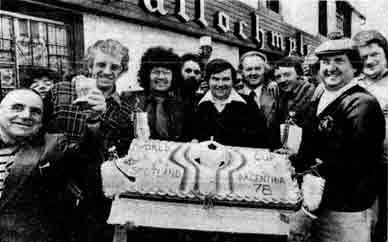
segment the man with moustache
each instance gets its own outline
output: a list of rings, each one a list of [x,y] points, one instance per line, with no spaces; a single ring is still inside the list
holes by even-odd
[[[265,55],[256,51],[250,51],[241,56],[239,65],[244,81],[244,88],[240,89],[238,93],[246,95],[248,96],[249,104],[255,111],[260,116],[264,115],[265,119],[265,124],[269,131],[269,148],[275,149],[280,147],[280,133],[279,104],[276,95],[271,95],[268,88],[268,84],[270,83],[269,76],[269,67],[267,63],[267,59]]]
[[[388,43],[385,37],[379,32],[375,30],[365,30],[367,31],[362,31],[356,34],[353,38],[357,46],[363,61],[363,71],[359,78],[359,84],[364,87],[377,98],[384,113],[386,120],[386,133],[387,135],[388,125],[387,119],[388,115],[388,70],[387,66],[388,48]],[[388,140],[386,137],[384,144],[384,157],[383,157],[379,176],[381,179],[379,183],[380,190],[378,206],[379,214],[373,241],[386,241],[388,237],[387,234],[387,206],[387,187],[388,181],[387,177],[388,163]]]
[[[125,155],[133,138],[133,128],[131,120],[131,110],[129,104],[116,92],[116,82],[121,75],[127,71],[129,58],[128,49],[116,40],[108,39],[98,41],[88,48],[85,59],[88,75],[91,80],[84,76],[77,76],[70,82],[60,82],[54,85],[45,98],[45,118],[44,123],[48,132],[61,133],[65,134],[71,146],[79,147],[87,130],[93,129],[99,138],[102,147],[94,150],[87,156],[77,159],[83,165],[87,164],[88,169],[86,171],[75,168],[67,187],[69,192],[67,198],[70,202],[68,227],[72,229],[74,241],[105,241],[111,239],[113,229],[106,226],[106,221],[109,211],[111,201],[105,198],[101,190],[100,164],[107,158],[108,148],[115,146],[119,155]],[[96,85],[89,90],[82,105],[76,91],[76,83],[95,81]]]
[[[251,110],[246,100],[239,95],[233,88],[233,84],[236,78],[236,70],[230,63],[222,59],[214,59],[207,64],[206,69],[205,79],[209,84],[210,89],[199,102],[195,117],[194,138],[200,141],[210,140],[213,136],[213,140],[225,145],[237,146],[260,147],[269,147],[267,142],[268,134],[264,118],[258,113]]]
[[[279,107],[283,108],[279,110],[280,114],[280,122],[283,123],[288,119],[290,112],[294,113],[293,119],[298,126],[302,127],[304,119],[303,117],[306,110],[310,104],[311,99],[314,93],[315,89],[314,85],[308,82],[303,76],[303,71],[300,58],[293,56],[287,56],[276,62],[275,73],[275,79],[280,90],[280,94],[278,99],[279,103]]]
[[[305,130],[299,154],[292,160],[297,172],[303,172],[305,179],[309,178],[310,182],[304,181],[302,185],[305,200],[301,209],[292,220],[289,241],[294,241],[295,237],[311,233],[311,241],[333,242],[337,241],[360,242],[371,241],[371,215],[370,210],[376,199],[378,191],[377,184],[377,174],[382,153],[382,146],[385,136],[384,117],[378,102],[372,95],[363,88],[359,86],[355,77],[362,68],[360,56],[352,41],[337,34],[329,36],[331,39],[321,44],[315,52],[320,61],[320,75],[324,85],[324,92],[313,101],[310,109],[306,114],[310,118],[311,122]],[[312,192],[315,196],[309,196]]]
[[[130,93],[127,96],[132,112],[142,111],[147,113],[148,123],[150,130],[150,138],[162,140],[183,141],[184,117],[184,103],[178,93],[182,83],[180,79],[180,57],[170,49],[159,46],[156,47],[152,47],[146,50],[142,57],[138,75],[140,86],[144,88],[142,92]],[[196,64],[191,67],[196,67]]]
[[[203,68],[200,56],[196,54],[186,53],[180,57],[181,64],[180,69],[181,79],[180,96],[184,103],[185,108],[184,109],[185,116],[184,127],[187,127],[183,131],[183,140],[188,141],[192,139],[192,130],[194,114],[197,104],[199,100],[204,94],[198,93],[198,89],[202,81]]]

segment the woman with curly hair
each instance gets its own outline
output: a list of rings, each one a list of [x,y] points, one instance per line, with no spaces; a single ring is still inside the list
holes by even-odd
[[[183,103],[177,94],[178,85],[180,76],[179,72],[180,64],[180,57],[171,50],[160,46],[152,47],[146,50],[141,59],[140,69],[138,73],[138,80],[141,86],[144,90],[128,96],[135,112],[140,109],[148,113],[148,122],[150,129],[150,138],[164,140],[181,140],[184,117],[184,107]]]

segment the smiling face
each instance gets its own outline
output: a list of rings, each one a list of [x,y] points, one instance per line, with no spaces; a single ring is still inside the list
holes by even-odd
[[[258,86],[262,83],[264,79],[265,67],[265,63],[263,59],[258,56],[249,56],[245,57],[241,64],[242,68],[242,74],[245,79],[245,80],[250,87],[254,88]]]
[[[5,134],[12,140],[18,140],[26,138],[36,134],[39,130],[42,125],[43,104],[41,97],[31,91],[27,90],[17,90],[10,93],[5,96],[0,105],[0,111],[3,115],[0,115],[0,126]]]
[[[320,69],[319,73],[322,78],[324,84],[327,90],[338,90],[344,86],[348,83],[354,78],[356,70],[352,65],[347,55],[345,54],[335,54],[337,55],[323,56],[320,61]]]
[[[98,49],[94,57],[94,61],[92,66],[89,70],[93,78],[97,79],[97,86],[101,91],[106,92],[113,90],[116,82],[122,72],[121,60],[121,56],[113,56],[110,54],[105,53]]]
[[[228,69],[221,72],[212,74],[209,79],[209,87],[213,97],[219,100],[226,100],[229,96],[232,90],[233,85],[232,74],[231,70],[229,69]]]
[[[281,90],[285,92],[289,92],[294,88],[297,83],[298,79],[297,80],[298,76],[294,67],[283,67],[281,66],[276,69],[275,70],[275,78],[278,85]]]
[[[373,79],[375,79],[379,77],[386,71],[387,67],[387,61],[384,50],[376,43],[372,43],[364,46],[360,46],[359,49],[360,55],[363,61],[363,73],[369,77]]]
[[[40,94],[43,98],[54,85],[54,82],[47,77],[48,76],[44,76],[40,78],[35,78],[34,77],[33,82],[30,87],[40,93]]]
[[[171,88],[173,76],[173,72],[171,70],[164,67],[155,67],[151,70],[150,75],[150,89],[151,91],[162,92],[167,92]]]

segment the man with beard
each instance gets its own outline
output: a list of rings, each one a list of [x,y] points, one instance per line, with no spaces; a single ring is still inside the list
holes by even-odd
[[[268,134],[264,118],[260,113],[253,111],[247,101],[238,94],[233,88],[233,84],[236,78],[236,70],[230,63],[222,59],[214,59],[207,64],[206,69],[205,79],[209,84],[210,89],[199,102],[195,118],[194,137],[200,141],[210,140],[213,136],[213,140],[225,145],[237,146],[260,147],[265,148],[269,146],[267,141]]]
[[[200,56],[195,54],[187,53],[181,56],[181,61],[180,72],[182,80],[181,81],[182,83],[180,95],[183,100],[185,106],[184,110],[185,116],[184,127],[187,127],[183,131],[183,140],[188,141],[192,139],[192,131],[194,114],[196,106],[199,100],[203,94],[198,93],[197,91],[202,81],[202,72],[203,68]]]
[[[378,192],[378,180],[377,175],[381,158],[384,138],[385,136],[384,117],[378,102],[371,94],[357,84],[356,76],[362,68],[361,61],[358,51],[351,40],[338,35],[332,35],[331,39],[321,44],[315,52],[320,61],[320,75],[324,85],[324,92],[313,101],[306,116],[310,117],[310,123],[304,131],[303,139],[299,154],[291,160],[297,171],[305,175],[302,187],[304,200],[302,208],[291,221],[290,240],[311,232],[311,241],[324,242],[344,241],[351,242],[371,242],[371,225],[372,217],[370,210],[376,199]]]
[[[110,240],[113,231],[110,227],[106,227],[106,221],[110,207],[110,201],[105,199],[101,190],[100,165],[104,159],[107,159],[107,149],[115,145],[120,156],[126,154],[133,136],[133,127],[130,119],[131,115],[130,105],[116,92],[116,82],[121,75],[127,71],[129,58],[128,49],[116,40],[108,39],[98,41],[88,48],[85,60],[87,64],[88,78],[84,76],[77,76],[70,82],[58,82],[45,97],[45,124],[48,132],[64,133],[72,146],[80,146],[86,131],[92,129],[99,135],[102,148],[91,151],[89,156],[78,159],[79,163],[88,166],[87,172],[81,171],[74,167],[73,176],[67,187],[70,195],[66,198],[70,201],[69,222],[68,226],[76,233],[72,236],[75,241],[103,241]]]
[[[386,39],[380,32],[373,30],[369,30],[365,31],[362,31],[356,34],[353,38],[357,46],[363,61],[363,71],[359,78],[359,84],[364,87],[377,98],[384,113],[386,120],[386,135],[388,128],[388,70],[387,66],[388,50],[388,44]],[[379,216],[373,241],[386,241],[388,237],[387,234],[387,187],[388,181],[387,177],[388,163],[388,140],[386,137],[384,144],[384,156],[382,160],[382,167],[379,169],[381,180],[379,184],[380,189],[378,210]]]
[[[180,68],[182,80],[182,96],[185,98],[194,96],[202,80],[202,69],[203,69],[200,61],[200,56],[195,54],[189,53],[185,53],[187,54],[182,55],[180,61],[181,59],[181,64]]]
[[[302,127],[304,118],[303,117],[306,110],[310,104],[311,99],[314,93],[315,89],[314,85],[308,82],[303,76],[303,72],[300,58],[293,56],[288,56],[276,62],[275,75],[275,79],[280,90],[279,101],[279,107],[283,108],[279,110],[280,114],[280,122],[284,122],[288,119],[290,112],[295,112],[294,120],[298,126]]]
[[[241,94],[247,95],[249,103],[253,110],[261,116],[264,115],[266,128],[269,130],[269,148],[275,149],[280,147],[280,126],[278,101],[275,96],[270,94],[268,89],[269,79],[269,67],[267,64],[267,57],[260,52],[252,51],[244,54],[240,59],[239,65],[243,78],[245,87],[238,91]]]

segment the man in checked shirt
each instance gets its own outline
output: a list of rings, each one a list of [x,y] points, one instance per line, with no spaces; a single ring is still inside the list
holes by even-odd
[[[125,155],[133,136],[133,130],[130,118],[131,111],[125,100],[120,97],[116,90],[116,82],[119,77],[128,70],[128,64],[129,58],[128,49],[116,40],[107,39],[105,40],[98,40],[95,44],[88,48],[85,59],[88,69],[88,78],[84,76],[77,76],[70,82],[58,82],[45,97],[45,118],[44,123],[48,132],[64,133],[70,141],[70,145],[75,146],[82,145],[82,138],[86,130],[92,128],[100,136],[101,146],[90,151],[90,156],[79,159],[80,164],[87,162],[88,168],[86,172],[74,167],[74,179],[69,184],[68,188],[75,197],[74,202],[75,208],[71,209],[77,216],[70,219],[69,225],[73,225],[75,232],[73,236],[76,241],[102,241],[109,240],[111,229],[106,229],[106,221],[111,203],[104,198],[101,190],[100,165],[107,156],[107,149],[115,145],[119,155]],[[79,88],[75,87],[91,81],[90,77],[95,80],[95,87],[88,91],[82,102],[79,96]],[[76,224],[75,220],[83,220],[84,224]]]

